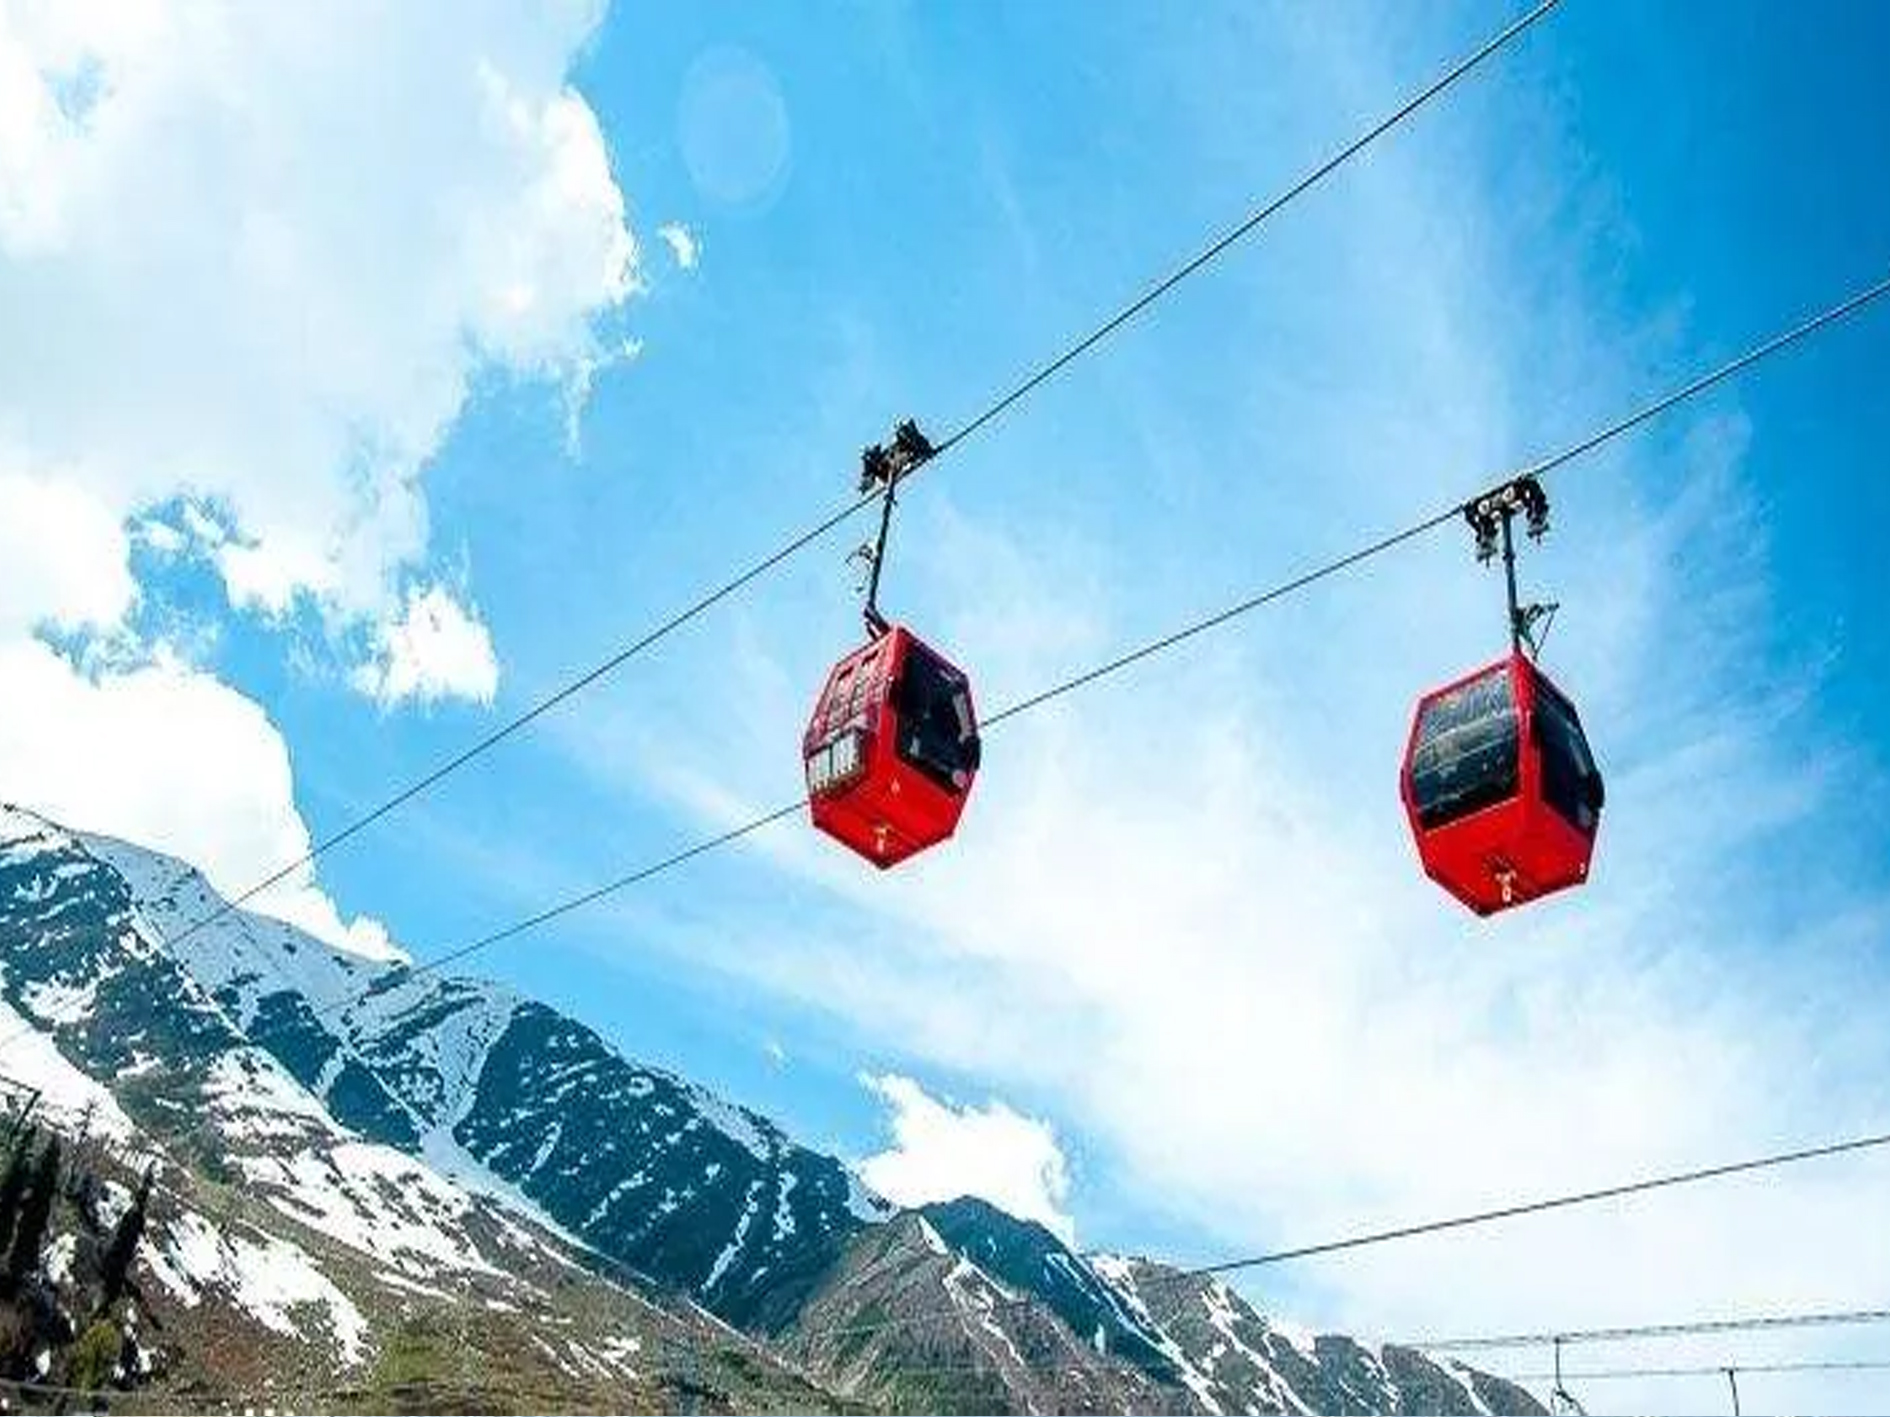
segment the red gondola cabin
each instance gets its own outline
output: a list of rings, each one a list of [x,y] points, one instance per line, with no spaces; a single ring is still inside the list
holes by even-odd
[[[1516,653],[1419,700],[1401,775],[1403,799],[1425,873],[1479,915],[1487,915],[1586,881],[1603,801],[1603,783],[1573,705],[1524,654]]]
[[[804,736],[803,753],[813,824],[882,869],[952,836],[961,816],[980,762],[980,747],[968,678],[902,626],[892,625],[868,644],[839,660],[829,675]]]

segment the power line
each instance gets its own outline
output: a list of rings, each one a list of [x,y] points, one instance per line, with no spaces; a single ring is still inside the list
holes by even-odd
[[[1429,104],[1546,16],[1559,0],[1544,0],[1510,23],[1363,132],[1031,373],[938,443],[927,463],[969,439],[1257,229],[1277,213]],[[276,885],[442,781],[838,527],[878,497],[877,491],[846,505],[678,611],[646,633],[539,700],[337,830],[313,842],[304,853],[187,927],[176,939],[195,933]]]
[[[1524,469],[1539,478],[1616,440],[1644,424],[1859,311],[1890,292],[1888,276],[1753,347]],[[1464,504],[1460,502],[1281,584],[1148,643],[1007,708],[986,722],[996,723],[1103,678],[1392,549],[1461,517]]]
[[[435,785],[595,683],[839,525],[876,498],[868,496],[850,504],[678,612],[652,630],[487,734],[335,832],[317,840],[299,857],[223,903],[173,937],[173,944],[220,920]]]
[[[1657,1378],[1723,1377],[1729,1372],[1739,1375],[1859,1371],[1890,1371],[1890,1360],[1865,1359],[1861,1360],[1813,1360],[1750,1364],[1740,1363],[1703,1366],[1622,1368],[1583,1371],[1564,1371],[1560,1376],[1564,1382]],[[1556,1375],[1550,1372],[1515,1375],[1505,1380],[1515,1383],[1554,1381]]]
[[[1208,1276],[1356,1249],[1450,1230],[1474,1227],[1509,1219],[1710,1180],[1883,1147],[1890,1144],[1890,1131],[1811,1147],[1474,1212],[1451,1217],[1353,1235],[1302,1246],[1209,1264],[1182,1272],[1184,1277]]]
[[[1890,1131],[1732,1162],[1649,1177],[1609,1186],[1379,1230],[1185,1268],[1171,1269],[1167,1274],[1152,1277],[1148,1287],[1175,1285],[1187,1281],[1390,1243],[1429,1234],[1476,1227],[1553,1210],[1588,1205],[1619,1198],[1890,1146]],[[1444,1351],[1452,1348],[1521,1346],[1513,1338],[1544,1346],[1552,1345],[1557,1335],[1551,1333],[1507,1336],[1499,1341],[1454,1340],[1397,1345],[1427,1351]],[[819,1330],[808,1336],[843,1337],[871,1333],[901,1325],[897,1320]],[[1781,1316],[1771,1327],[1793,1327],[1787,1320],[1797,1318],[1800,1326],[1811,1326],[1816,1316]],[[1000,1310],[1016,1309],[1037,1301],[1026,1298],[994,1306]],[[1765,1327],[1756,1320],[1718,1321],[1733,1326]],[[1710,1326],[1695,1330],[1682,1326],[1674,1331],[1719,1332]],[[1837,1323],[1843,1315],[1822,1316],[1825,1322]],[[1878,1311],[1850,1311],[1857,1316]],[[1875,1321],[1857,1317],[1850,1322]]]
[[[1630,1341],[1687,1336],[1890,1323],[1890,1308],[1857,1309],[1764,1315],[1674,1323],[1631,1325],[1608,1328],[1570,1329],[1416,1342],[1400,1345],[1430,1352],[1454,1352]]]
[[[561,901],[533,915],[410,967],[397,982],[402,983],[436,972],[450,964],[522,934],[636,884],[666,872],[704,854],[744,838],[802,809],[808,799],[801,798],[717,835],[705,839],[660,860],[627,873],[601,885]],[[381,983],[311,1011],[317,1018],[346,1008],[387,986],[385,975]]]
[[[1490,38],[1395,110],[1326,159],[1280,194],[1158,281],[1146,291],[1026,377],[938,446],[941,452],[975,434],[1187,279],[1208,265],[1270,218],[1430,102],[1548,14],[1558,0],[1545,0]]]

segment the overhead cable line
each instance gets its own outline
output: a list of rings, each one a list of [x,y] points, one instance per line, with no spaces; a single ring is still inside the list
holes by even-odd
[[[1402,1345],[1430,1352],[1462,1352],[1581,1344],[1621,1342],[1690,1336],[1890,1323],[1890,1307],[1761,1315],[1674,1323],[1630,1325],[1608,1328],[1568,1329],[1414,1342]]]
[[[937,445],[940,453],[970,438],[1193,275],[1211,263],[1269,219],[1433,100],[1548,14],[1558,0],[1545,0],[1499,31],[1377,123],[1345,145],[1276,196],[1037,369]]]
[[[1890,1360],[1876,1359],[1854,1360],[1810,1360],[1763,1363],[1735,1363],[1706,1366],[1638,1367],[1562,1372],[1561,1377],[1566,1383],[1626,1379],[1723,1377],[1730,1372],[1741,1376],[1761,1374],[1828,1373],[1851,1371],[1890,1371]],[[1556,1374],[1545,1372],[1518,1375],[1506,1378],[1513,1383],[1553,1381]]]
[[[983,720],[987,729],[1019,716],[1357,566],[1460,518],[1464,503],[1458,502],[1240,601],[1016,702]],[[1600,448],[1761,362],[1861,311],[1890,292],[1890,276],[1857,291],[1819,313],[1774,335],[1530,466],[1540,477]],[[545,924],[744,838],[801,810],[806,798],[781,805],[667,856],[572,896],[523,919],[411,966],[411,974],[426,974]],[[395,982],[384,978],[363,990],[315,1010],[319,1015],[339,1011]]]
[[[1112,674],[1339,573],[1461,518],[1465,503],[1458,503],[1229,607],[1154,640],[1013,705],[985,720],[987,727]],[[1883,278],[1798,324],[1780,332],[1731,359],[1524,469],[1519,475],[1541,477],[1600,448],[1761,362],[1863,309],[1890,292],[1890,277]]]
[[[1495,1222],[1731,1176],[1890,1146],[1890,1131],[1780,1153],[1473,1212],[1455,1216],[1342,1237],[1306,1245],[1217,1262],[1180,1272],[1182,1277],[1204,1277],[1361,1248],[1447,1231],[1482,1226]]]
[[[1484,1226],[1501,1221],[1684,1186],[1890,1146],[1890,1131],[1731,1162],[1648,1177],[1622,1183],[1399,1226],[1360,1232],[1323,1241],[1177,1269],[1138,1284],[1138,1289],[1171,1286],[1187,1281],[1381,1245],[1425,1235]],[[837,1327],[813,1332],[809,1337],[847,1337],[882,1331],[908,1320]],[[1023,1307],[1036,1300],[1019,1300],[993,1306],[998,1310]],[[1540,1345],[1553,1344],[1555,1333],[1527,1336]],[[1396,1345],[1429,1351],[1441,1351],[1437,1344]],[[1446,1340],[1446,1348],[1466,1341]],[[1506,1341],[1491,1347],[1512,1346]]]
[[[1000,395],[939,443],[928,462],[975,436],[1036,390],[1253,233],[1276,214],[1417,113],[1546,16],[1559,0],[1541,0],[1346,144]],[[187,927],[177,940],[208,926],[281,882],[444,780],[823,537],[879,498],[876,491],[840,508],[597,663],[331,833],[315,840],[305,852]]]

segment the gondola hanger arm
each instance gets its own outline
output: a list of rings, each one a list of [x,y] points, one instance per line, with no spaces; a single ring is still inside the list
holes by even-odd
[[[862,545],[847,560],[864,562],[866,573],[864,617],[870,637],[877,639],[891,627],[878,606],[878,588],[884,564],[898,481],[936,454],[936,448],[910,417],[896,423],[890,443],[870,445],[862,451],[858,489],[863,495],[878,487],[882,490],[881,516],[876,539],[872,546]]]

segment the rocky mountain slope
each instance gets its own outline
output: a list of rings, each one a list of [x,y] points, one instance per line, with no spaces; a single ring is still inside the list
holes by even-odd
[[[82,838],[82,850],[127,885],[142,920],[167,939],[178,966],[340,1122],[390,1147],[419,1156],[446,1175],[515,1192],[574,1237],[660,1281],[689,1291],[730,1323],[767,1330],[784,1323],[854,1230],[891,1212],[838,1162],[795,1145],[768,1119],[736,1107],[665,1071],[633,1064],[580,1024],[500,986],[360,960],[269,919],[236,912],[199,931],[186,930],[221,904],[200,875],[181,863],[107,839]]]
[[[986,1410],[1302,1411],[1541,1411],[1526,1393],[1402,1349],[1288,1337],[1219,1283],[1186,1280],[1143,1261],[1082,1259],[1045,1231],[970,1200],[899,1215],[836,1160],[799,1146],[767,1120],[669,1073],[626,1059],[580,1023],[497,985],[351,956],[267,917],[227,910],[195,870],[161,855],[0,807],[0,1076],[41,1089],[37,1118],[68,1134],[85,1131],[106,1183],[125,1191],[152,1161],[161,1189],[121,1327],[148,1336],[113,1367],[116,1382],[197,1393],[262,1394],[283,1407],[325,1391],[387,1404],[471,1401],[502,1377],[515,1406]],[[51,1376],[66,1358],[44,1342],[15,1376]]]
[[[1276,1413],[1533,1413],[1544,1411],[1525,1390],[1496,1378],[1395,1345],[1371,1348],[1343,1336],[1307,1334],[1266,1320],[1224,1282],[1137,1259],[1077,1256],[1040,1225],[1017,1220],[976,1199],[965,1199],[907,1214],[859,1238],[845,1264],[811,1300],[783,1347],[842,1394],[904,1411],[987,1411],[1005,1400],[1026,1411]]]

